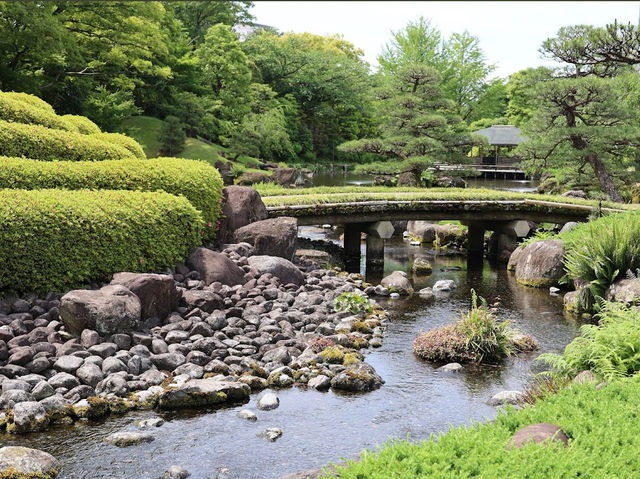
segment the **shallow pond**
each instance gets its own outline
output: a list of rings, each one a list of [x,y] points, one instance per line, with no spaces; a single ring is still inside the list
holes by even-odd
[[[471,287],[491,301],[498,295],[502,300],[501,316],[510,319],[515,327],[536,337],[543,351],[560,351],[577,333],[577,324],[563,317],[561,299],[540,291],[519,287],[503,267],[494,269],[487,262],[478,270],[467,270],[464,257],[433,257],[434,274],[415,280],[416,290],[431,285],[438,279],[454,279],[458,285],[458,291],[427,305],[417,295],[407,299],[378,301],[390,312],[391,319],[382,347],[368,353],[366,359],[387,382],[381,389],[365,394],[343,394],[294,388],[278,391],[281,407],[272,411],[257,411],[258,421],[253,423],[236,417],[237,411],[245,406],[255,410],[256,394],[248,404],[214,410],[163,414],[167,424],[150,431],[157,439],[152,443],[121,449],[103,442],[104,435],[123,429],[134,430],[133,420],[157,415],[151,410],[96,422],[52,429],[47,432],[24,437],[0,436],[0,442],[35,447],[52,453],[65,465],[59,479],[91,478],[96,479],[119,478],[158,479],[170,465],[179,465],[189,470],[193,479],[272,479],[294,471],[320,467],[341,457],[352,458],[363,448],[374,448],[391,438],[424,439],[449,427],[493,418],[497,411],[485,402],[499,390],[521,389],[530,379],[538,352],[507,360],[500,366],[475,368],[466,366],[461,374],[443,373],[412,355],[412,340],[421,331],[452,322],[460,311],[469,308]],[[401,239],[393,239],[387,249],[386,270],[407,269],[414,257],[425,255],[426,249],[411,246]],[[280,427],[285,433],[274,443],[256,436],[267,427]],[[461,268],[453,271],[440,268]]]

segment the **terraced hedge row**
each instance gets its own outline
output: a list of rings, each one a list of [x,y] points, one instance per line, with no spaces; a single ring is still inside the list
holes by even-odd
[[[177,196],[183,195],[200,211],[205,222],[206,239],[214,237],[216,221],[220,217],[223,182],[218,171],[205,162],[173,158],[160,158],[145,160],[134,159],[94,162],[78,162],[58,161],[46,162],[17,158],[0,157],[0,188],[22,189],[31,190],[56,188],[73,190],[84,189],[94,189],[156,191],[160,190]]]
[[[28,124],[39,125],[55,129],[77,132],[77,128],[72,124],[62,117],[58,116],[53,110],[39,106],[37,102],[31,102],[10,96],[4,93],[0,93],[0,120],[19,123]]]
[[[93,122],[89,119],[83,116],[66,114],[68,115],[62,115],[62,117],[67,123],[74,126],[77,131],[82,134],[96,134],[101,133],[100,128]]]
[[[89,135],[53,129],[38,125],[31,125],[4,121],[0,121],[0,155],[9,156],[33,158],[44,161],[62,160],[67,161],[97,161],[135,158],[134,154],[126,148]]]
[[[147,159],[144,151],[138,142],[132,138],[122,134],[116,133],[96,133],[91,135],[91,137],[100,140],[122,147],[129,151],[133,156],[139,159]]]
[[[0,291],[64,291],[90,282],[107,280],[114,272],[125,271],[143,272],[157,270],[174,265],[185,257],[202,242],[204,223],[199,213],[187,199],[160,192],[116,191],[62,191],[54,189],[31,191],[2,189],[0,195]]]

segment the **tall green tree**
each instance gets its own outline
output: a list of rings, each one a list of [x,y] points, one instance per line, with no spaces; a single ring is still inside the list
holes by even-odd
[[[184,149],[186,136],[183,126],[179,119],[174,116],[167,116],[163,122],[160,133],[161,146],[162,152],[171,156],[178,153]]]
[[[392,33],[392,38],[384,47],[378,59],[381,69],[385,74],[393,75],[403,68],[408,66],[420,64],[430,66],[438,71],[442,71],[444,41],[440,32],[429,20],[421,16],[418,20],[408,23],[404,28]]]
[[[539,100],[537,90],[538,84],[553,79],[553,71],[546,67],[539,67],[535,68],[528,68],[515,73],[508,78],[506,85],[507,105],[505,113],[510,123],[521,128],[530,119],[538,108]]]
[[[169,2],[177,17],[182,23],[187,32],[189,45],[194,48],[203,42],[207,31],[213,26],[221,23],[232,27],[237,24],[245,24],[250,23],[253,18],[249,12],[250,8],[254,5],[252,1],[244,1],[230,0],[228,1],[195,1]]]
[[[603,29],[582,26],[561,28],[556,37],[546,40],[542,48],[546,55],[563,62],[563,66],[555,71],[553,80],[542,82],[536,91],[539,100],[538,107],[523,131],[530,140],[519,147],[527,167],[540,169],[552,167],[573,168],[580,172],[589,167],[603,191],[614,201],[622,201],[615,179],[616,173],[623,173],[626,178],[631,176],[629,171],[624,171],[630,162],[638,166],[638,148],[640,144],[640,119],[638,115],[638,97],[640,93],[640,82],[637,72],[630,68],[636,51],[640,50],[640,36],[635,28],[615,24]],[[617,30],[621,36],[614,35]]]
[[[374,173],[411,172],[419,179],[422,172],[428,167],[436,163],[461,163],[467,160],[465,154],[469,147],[479,142],[466,133],[466,126],[456,114],[453,102],[445,97],[440,86],[440,76],[434,69],[423,65],[414,65],[402,68],[388,80],[388,84],[377,93],[381,104],[380,115],[382,119],[380,127],[381,135],[376,138],[367,138],[344,143],[338,148],[348,152],[373,153],[385,158],[383,162],[365,166],[367,170]]]
[[[250,87],[251,79],[251,73],[248,60],[240,45],[237,36],[228,25],[218,24],[209,28],[204,38],[204,42],[197,48],[196,53],[204,80],[216,102],[215,116],[217,120],[215,135],[223,142],[227,140],[244,115],[249,112],[251,97]]]

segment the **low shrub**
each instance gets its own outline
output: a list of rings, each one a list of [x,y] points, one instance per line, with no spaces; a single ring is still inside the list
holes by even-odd
[[[519,339],[522,335],[510,329],[508,321],[499,321],[489,309],[484,299],[480,298],[480,305],[476,293],[472,289],[472,309],[467,313],[462,313],[458,320],[454,324],[421,333],[415,340],[413,346],[414,353],[424,359],[436,362],[491,362],[513,354],[516,350],[516,345],[535,344],[535,340],[531,339],[532,343]]]
[[[51,110],[37,106],[30,102],[26,102],[20,99],[14,98],[3,93],[0,93],[0,120],[26,124],[40,125],[48,128],[78,132],[77,128]]]
[[[55,113],[53,107],[48,103],[37,96],[21,92],[0,92],[0,95],[10,99],[18,100],[33,106],[46,110],[51,113]]]
[[[85,161],[76,162],[60,161],[45,162],[25,159],[0,157],[0,188],[7,188],[31,190],[55,188],[72,190],[87,189],[131,190],[154,191],[161,190],[174,195],[183,195],[201,212],[206,224],[206,240],[215,237],[215,227],[221,212],[221,207],[223,182],[217,170],[204,162],[174,158],[157,158],[143,161],[135,159],[117,160],[109,160],[97,162]]]
[[[0,121],[0,155],[32,158],[44,161],[60,160],[67,161],[98,161],[131,158],[135,157],[127,149],[90,136],[72,132],[53,129],[38,125],[29,125],[4,121]]]
[[[90,135],[93,137],[124,148],[128,150],[133,156],[139,159],[145,159],[147,158],[140,144],[134,139],[122,134],[116,133],[99,133]]]
[[[633,375],[640,370],[640,315],[635,307],[627,306],[618,303],[608,302],[603,302],[598,317],[600,325],[582,325],[581,330],[581,335],[568,344],[562,354],[556,354],[548,353],[540,355],[539,360],[552,367],[548,374],[556,377],[567,377],[572,378],[582,371],[590,370],[602,380],[611,381]]]
[[[62,115],[62,117],[68,124],[72,125],[76,128],[79,133],[88,135],[101,133],[100,128],[92,121],[86,117],[77,115],[72,115],[68,114],[66,115]]]
[[[572,385],[537,402],[535,407],[526,407],[516,411],[510,406],[507,411],[500,411],[494,422],[485,425],[477,423],[450,429],[447,433],[433,435],[426,441],[393,440],[376,451],[364,450],[357,461],[347,461],[346,467],[338,466],[335,475],[327,471],[323,478],[338,477],[345,479],[432,478],[438,479],[475,478],[491,479],[498,478],[522,478],[537,479],[560,478],[636,478],[640,467],[640,436],[631,425],[636,423],[640,398],[640,376],[617,382],[599,390],[592,384]],[[523,427],[543,422],[557,424],[569,437],[569,447],[564,447],[558,443],[544,444],[529,444],[520,449],[507,450],[507,445],[515,432]]]
[[[100,191],[71,191],[49,190],[30,191],[5,189],[0,191],[0,290],[20,292],[35,291],[39,293],[50,291],[62,291],[91,282],[108,281],[115,272],[124,271],[140,272],[157,271],[181,261],[196,247],[201,244],[204,224],[200,214],[188,200],[162,192]]]
[[[334,307],[335,311],[347,311],[353,314],[364,313],[372,312],[373,308],[368,298],[368,297],[360,295],[354,292],[344,292],[334,299]]]

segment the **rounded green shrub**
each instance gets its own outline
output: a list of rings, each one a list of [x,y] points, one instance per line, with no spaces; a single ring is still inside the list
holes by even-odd
[[[126,149],[138,159],[146,159],[146,156],[140,144],[134,139],[125,135],[117,133],[99,133],[95,134],[92,134],[92,137],[105,141],[112,144],[120,146]]]
[[[100,128],[96,124],[86,117],[77,115],[72,115],[68,114],[66,115],[62,115],[62,118],[69,124],[75,126],[78,132],[82,134],[88,134],[88,135],[101,133]]]
[[[53,107],[48,103],[37,96],[21,92],[0,92],[2,96],[16,100],[18,100],[36,107],[46,110],[51,113],[55,113]]]
[[[158,158],[146,160],[129,159],[125,160],[109,160],[98,162],[79,162],[57,161],[46,162],[19,158],[0,157],[0,188],[6,188],[32,190],[54,188],[73,190],[84,189],[95,189],[155,191],[160,190],[176,195],[183,195],[200,211],[205,222],[206,239],[212,239],[215,235],[215,227],[221,211],[223,181],[218,171],[206,162],[173,158]]]
[[[59,160],[68,161],[97,161],[134,158],[133,154],[125,148],[87,135],[48,128],[38,125],[31,125],[4,121],[0,121],[0,155],[33,158],[45,161]]]
[[[77,132],[77,128],[58,115],[54,112],[27,102],[7,96],[3,93],[0,93],[0,120],[26,124],[41,125],[49,128]]]
[[[22,292],[64,291],[91,282],[108,281],[115,272],[126,271],[141,272],[156,271],[182,260],[196,247],[201,244],[204,224],[200,214],[187,199],[174,196],[164,192],[102,191],[81,190],[77,191],[46,190],[32,191],[2,189],[0,196],[0,290]]]

